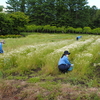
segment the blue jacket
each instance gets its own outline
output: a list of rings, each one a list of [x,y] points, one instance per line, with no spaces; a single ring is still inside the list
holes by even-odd
[[[83,36],[77,36],[78,40],[79,39]]]
[[[0,53],[3,53],[2,44],[1,42],[0,45]]]
[[[63,56],[62,59],[61,57],[58,63],[58,65],[65,64],[71,65],[70,61],[69,61],[67,56]]]

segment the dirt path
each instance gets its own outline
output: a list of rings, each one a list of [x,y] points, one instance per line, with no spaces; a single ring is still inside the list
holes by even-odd
[[[78,100],[94,100],[94,97],[98,98],[95,100],[99,100],[100,94],[100,90],[97,88],[84,88],[77,86],[72,86],[69,84],[61,84],[59,88],[56,87],[56,84],[53,89],[47,89],[40,86],[41,83],[28,83],[24,81],[12,80],[5,80],[7,81],[2,81],[0,84],[0,100],[76,100],[78,98],[79,98]]]

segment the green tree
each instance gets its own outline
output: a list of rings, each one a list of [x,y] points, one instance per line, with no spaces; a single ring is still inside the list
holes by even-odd
[[[20,0],[20,11],[22,12],[26,12],[25,3],[26,5],[26,0]]]
[[[55,25],[55,17],[56,19],[55,15],[56,11],[55,6],[55,0],[48,0],[44,3],[43,4],[43,8],[45,9],[43,9],[45,16],[44,17],[44,21],[45,23],[43,24],[49,25],[47,24],[54,25]]]
[[[4,6],[0,5],[0,12],[3,11]]]
[[[12,34],[20,34],[21,29],[26,27],[24,26],[27,25],[28,21],[29,21],[29,17],[27,16],[22,12],[15,12],[10,14],[9,13],[9,17],[12,19],[13,23],[13,27],[12,25],[13,29]]]
[[[29,20],[28,15],[27,17],[24,13],[20,12],[15,12],[11,14],[0,13],[0,33],[1,35],[12,34],[20,34],[20,31],[23,29],[25,29],[25,25],[27,24]]]
[[[96,14],[97,10],[98,10],[96,6],[92,6],[90,9],[90,19],[91,21],[89,26],[92,28],[95,28],[94,21],[95,19],[96,21]]]
[[[26,8],[25,5],[27,0],[9,0],[5,3],[7,3],[7,8],[5,8],[9,11],[7,12],[18,12],[16,11],[26,12]]]
[[[96,11],[95,19],[94,20],[94,24],[95,28],[100,27],[100,9]]]
[[[45,25],[50,24],[50,26],[53,22],[54,19],[55,21],[54,17],[54,13],[55,9],[54,6],[55,8],[54,3],[55,0],[28,0],[26,6],[27,4],[27,14],[30,16],[31,22],[37,25]]]
[[[15,12],[19,11],[20,7],[20,2],[19,1],[21,0],[9,0],[5,3],[7,3],[7,6],[8,12]]]
[[[87,19],[88,15],[88,9],[89,9],[87,5],[86,7],[87,1],[88,0],[68,0],[68,7],[69,15],[71,16],[72,20],[71,24],[73,28],[74,27],[84,27],[84,24],[85,26],[87,21],[88,17]],[[86,13],[86,11],[87,11],[87,12]]]
[[[67,10],[68,6],[67,4],[66,6],[67,2],[65,2],[69,0],[57,0],[55,4],[56,11],[54,12],[56,12],[55,17],[56,15],[55,19],[56,23],[55,21],[56,25],[56,26],[60,27],[58,26],[65,26],[66,25],[67,27],[66,23],[69,25],[68,23],[70,23],[70,19],[71,19],[70,15],[68,13],[68,8]]]
[[[91,7],[86,4],[88,4],[87,0],[8,0],[7,2],[8,6],[7,7],[8,11],[12,12],[16,12],[18,11],[23,12],[29,16],[30,16],[30,23],[32,23],[38,25],[49,25],[54,26],[61,27],[63,26],[68,27],[68,26],[77,28],[78,27],[82,27],[80,28],[86,27],[90,27],[95,28],[97,22],[98,19],[99,21],[99,17],[96,16],[99,16],[95,14],[97,14],[97,10],[96,6]],[[97,17],[97,20],[96,19]]]
[[[13,22],[12,21],[7,14],[3,13],[0,13],[0,35],[3,35],[10,34],[10,33],[12,30],[12,24]]]

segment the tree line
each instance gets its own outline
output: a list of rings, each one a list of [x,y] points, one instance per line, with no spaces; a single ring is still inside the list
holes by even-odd
[[[19,33],[23,31],[26,32],[42,32],[47,33],[45,32],[58,33],[69,33],[67,32],[74,33],[87,33],[100,34],[100,9],[97,9],[96,5],[91,7],[86,4],[88,4],[87,0],[8,0],[7,3],[8,4],[6,10],[7,8],[7,13],[0,13],[0,33],[1,35],[14,34],[21,34]],[[0,6],[0,11],[2,11],[3,7],[4,6]]]
[[[100,28],[96,28],[92,29],[89,27],[85,27],[81,28],[81,27],[76,28],[70,27],[71,26],[65,27],[66,26],[59,27],[52,25],[53,26],[49,25],[41,25],[29,24],[29,16],[26,15],[22,12],[15,12],[11,13],[6,13],[8,14],[4,13],[0,13],[0,35],[9,35],[7,37],[10,35],[17,35],[19,36],[21,32],[37,32],[41,33],[39,32],[46,33],[76,33],[91,34],[100,34]],[[2,37],[4,36],[0,36]]]
[[[9,0],[5,3],[7,3],[7,12],[11,13],[14,12],[22,12],[29,16],[30,21],[29,22],[30,24],[41,25],[49,25],[59,27],[63,27],[61,26],[68,27],[72,27],[76,28],[81,27],[81,28],[86,27],[91,27],[92,29],[95,28],[100,27],[100,9],[99,9],[95,6],[90,7],[87,0]]]

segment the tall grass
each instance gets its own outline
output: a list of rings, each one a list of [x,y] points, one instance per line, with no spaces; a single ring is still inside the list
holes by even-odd
[[[45,57],[45,66],[43,68],[44,71],[48,73],[53,73],[53,74],[57,73],[58,70],[57,69],[58,64],[57,66],[58,62],[58,61],[61,56],[62,55],[64,50],[68,50],[71,51],[72,55],[71,53],[70,59],[73,60],[75,55],[76,54],[80,51],[82,51],[82,49],[85,49],[85,46],[92,44],[90,43],[94,41],[93,38],[91,39],[89,39],[85,41],[79,41],[81,42],[73,41],[75,42],[68,45],[64,46],[61,48],[55,50],[54,52],[50,53],[46,56]]]
[[[58,69],[58,61],[62,54],[65,50],[69,50],[70,53],[71,51],[71,55],[69,56],[70,62],[74,64],[74,68],[72,72],[67,74],[67,76],[72,77],[73,81],[74,79],[74,77],[79,78],[83,77],[81,76],[87,77],[90,75],[92,78],[93,74],[93,70],[95,70],[94,66],[93,68],[93,63],[100,58],[99,52],[100,44],[99,46],[100,42],[99,36],[87,35],[82,35],[82,39],[81,39],[78,41],[76,41],[76,39],[77,33],[76,35],[62,34],[56,34],[52,35],[48,34],[33,34],[35,35],[30,35],[26,37],[18,39],[6,39],[6,44],[4,45],[4,49],[5,53],[0,55],[0,70],[1,76],[8,77],[6,76],[13,75],[13,76],[20,75],[40,74],[43,75],[43,74],[50,75],[59,75],[61,74]]]
[[[91,73],[92,76],[93,74],[92,75],[93,71],[95,68],[93,68],[93,64],[95,60],[98,60],[98,57],[100,56],[99,53],[100,44],[99,46],[100,42],[100,39],[98,39],[92,43],[90,43],[92,44],[88,46],[84,51],[77,54],[74,60],[74,63],[76,67],[75,66],[76,70],[73,71],[76,71],[77,75],[83,76],[84,74]],[[81,68],[81,72],[80,70]]]

